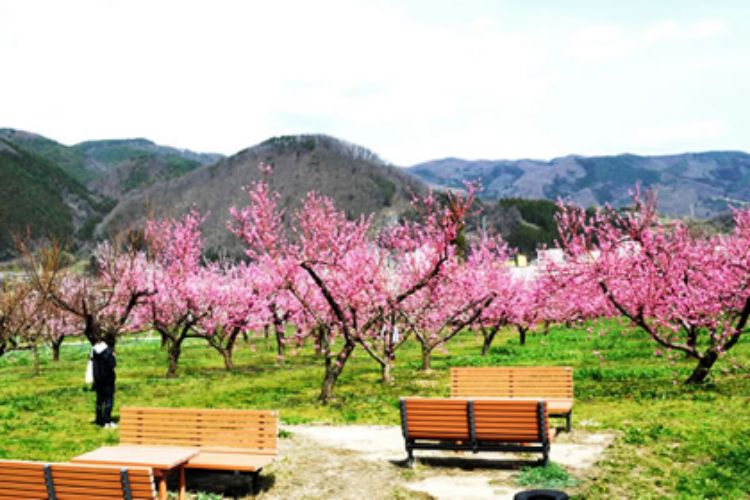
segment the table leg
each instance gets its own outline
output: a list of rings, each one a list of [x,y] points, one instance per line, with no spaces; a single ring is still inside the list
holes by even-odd
[[[179,470],[179,497],[178,495],[179,500],[186,500],[186,490],[185,471],[184,467],[180,467]]]
[[[160,500],[167,500],[167,476],[166,471],[160,471],[158,482],[158,487],[159,489],[158,494]]]

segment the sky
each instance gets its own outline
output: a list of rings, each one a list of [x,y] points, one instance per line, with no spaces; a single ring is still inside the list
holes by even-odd
[[[750,151],[750,1],[470,1],[224,1],[0,0],[0,126],[33,131],[67,144],[94,139],[144,137],[174,147],[230,154],[276,135],[321,132],[367,147],[389,162],[404,166],[450,156],[472,159],[544,159],[571,154],[659,154],[722,149]]]

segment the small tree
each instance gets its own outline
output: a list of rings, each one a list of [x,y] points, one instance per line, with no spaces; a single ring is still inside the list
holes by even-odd
[[[496,300],[506,298],[502,291],[507,286],[508,272],[504,264],[508,255],[507,247],[500,238],[490,238],[485,236],[469,247],[465,260],[456,258],[451,259],[445,264],[442,279],[433,281],[415,294],[405,302],[400,312],[404,319],[407,331],[412,333],[421,346],[422,356],[421,370],[430,370],[432,354],[435,349],[444,345],[466,328],[479,321],[482,315]]]
[[[38,346],[41,340],[39,312],[43,305],[43,300],[28,283],[20,279],[16,279],[0,284],[0,356],[12,350],[29,350],[33,351],[34,367],[34,373],[39,374]]]
[[[92,345],[102,340],[114,345],[118,337],[126,328],[133,312],[152,292],[146,284],[145,275],[148,266],[145,256],[130,245],[121,245],[116,242],[100,244],[94,252],[94,268],[90,274],[77,274],[64,269],[59,246],[53,244],[37,253],[32,252],[23,244],[19,245],[26,260],[26,277],[38,294],[51,304],[77,319],[78,324],[82,324],[84,335]]]
[[[533,329],[541,322],[545,320],[545,313],[549,310],[545,307],[545,303],[549,295],[549,289],[541,279],[516,279],[513,283],[513,294],[510,303],[508,323],[516,327],[519,337],[519,345],[525,345],[527,333]]]
[[[52,352],[54,362],[58,362],[60,358],[60,350],[63,342],[66,337],[81,335],[83,330],[83,326],[79,318],[65,310],[58,307],[49,301],[45,301],[38,312],[42,337],[47,345],[48,344]]]
[[[285,212],[278,208],[278,193],[272,193],[267,182],[263,181],[254,184],[246,189],[251,203],[242,209],[230,208],[231,220],[227,223],[228,230],[246,243],[245,253],[252,263],[254,285],[258,296],[262,296],[267,309],[267,322],[263,325],[267,333],[269,325],[273,327],[277,348],[277,358],[281,363],[284,355],[285,339],[285,324],[300,311],[299,297],[293,296],[302,294],[300,287],[292,284],[302,285],[298,279],[301,271],[289,247],[290,243],[283,228],[282,221]],[[261,164],[260,168],[265,177],[271,173],[270,167]]]
[[[148,272],[145,277],[147,285],[153,291],[135,316],[138,328],[151,327],[160,334],[168,355],[167,379],[176,377],[183,344],[188,337],[199,337],[194,327],[209,314],[214,305],[211,300],[207,300],[206,286],[218,277],[211,270],[201,266],[201,257],[202,245],[200,226],[204,219],[195,210],[178,219],[151,220],[147,222],[145,236],[149,251]]]
[[[252,266],[242,264],[235,266],[213,266],[212,273],[206,273],[200,284],[200,294],[203,298],[206,313],[195,322],[194,329],[197,335],[206,339],[210,345],[221,354],[226,370],[232,370],[234,366],[233,355],[237,340],[243,332],[261,327],[268,322],[268,309],[265,299],[258,293],[256,279],[257,270]]]

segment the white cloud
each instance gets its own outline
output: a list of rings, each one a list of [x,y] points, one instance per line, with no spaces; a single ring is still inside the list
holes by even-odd
[[[693,36],[700,37],[712,36],[728,29],[728,27],[726,23],[720,20],[712,19],[707,19],[700,21],[693,26],[691,32]]]
[[[567,52],[571,56],[582,59],[610,59],[637,54],[652,49],[657,45],[673,42],[681,42],[715,36],[727,30],[727,24],[722,21],[713,19],[702,19],[694,22],[677,22],[673,20],[664,21],[641,28],[625,29],[616,24],[604,24],[588,26],[577,31],[573,36]]]
[[[229,153],[282,133],[324,132],[357,142],[399,164],[409,164],[439,156],[540,157],[634,144],[617,141],[629,130],[644,129],[630,136],[644,141],[669,140],[670,134],[640,127],[659,110],[664,123],[701,123],[718,115],[706,111],[686,112],[687,104],[717,98],[718,85],[747,88],[747,74],[736,73],[745,65],[722,65],[720,79],[679,79],[682,98],[669,88],[677,77],[667,65],[649,66],[650,48],[670,46],[669,60],[681,68],[697,66],[690,45],[730,32],[724,21],[703,17],[631,24],[602,24],[586,18],[574,26],[562,22],[522,28],[512,14],[457,2],[452,8],[461,13],[459,22],[448,13],[436,21],[440,10],[429,3],[409,10],[400,2],[330,0],[321,2],[83,1],[14,1],[0,3],[0,56],[4,77],[0,79],[0,126],[24,127],[70,144],[84,139],[141,136],[180,147]],[[744,51],[721,51],[709,59],[746,60]],[[635,92],[642,113],[631,110]]]

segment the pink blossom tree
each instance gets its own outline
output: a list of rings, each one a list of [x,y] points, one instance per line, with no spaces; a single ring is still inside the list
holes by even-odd
[[[146,223],[145,238],[149,251],[148,271],[143,277],[146,287],[154,291],[134,315],[134,327],[139,329],[151,327],[160,334],[168,356],[167,379],[176,377],[183,344],[186,339],[199,336],[195,329],[197,324],[210,314],[213,304],[207,294],[207,284],[219,279],[212,269],[201,266],[202,243],[200,228],[204,218],[193,210],[179,219],[150,220]]]
[[[40,309],[37,313],[40,322],[39,326],[43,340],[52,349],[53,361],[56,362],[60,360],[60,349],[65,338],[82,335],[84,329],[80,318],[64,309],[58,307],[49,301],[44,301]],[[61,284],[64,288],[65,283]]]
[[[247,244],[245,251],[251,262],[258,294],[264,297],[266,306],[268,310],[266,328],[273,327],[277,346],[277,356],[280,362],[283,358],[285,342],[285,324],[299,312],[300,302],[292,295],[299,292],[300,287],[291,286],[298,281],[300,270],[289,247],[290,243],[282,225],[283,210],[278,207],[279,193],[272,193],[267,182],[263,181],[253,184],[247,191],[251,203],[242,209],[230,208],[231,219],[227,226],[230,231]],[[270,168],[264,165],[259,166],[265,177],[270,174]]]
[[[39,295],[66,314],[73,316],[83,328],[83,333],[92,345],[102,340],[114,345],[119,335],[126,330],[132,313],[152,293],[144,278],[148,265],[145,255],[130,244],[122,244],[117,241],[110,243],[102,243],[95,249],[92,261],[94,269],[86,274],[77,274],[64,269],[61,258],[61,250],[56,244],[36,253],[21,245],[21,250],[27,262],[26,271],[28,281]]]
[[[353,221],[337,210],[329,198],[309,193],[302,207],[295,215],[294,238],[290,238],[284,231],[281,222],[281,211],[277,208],[278,195],[271,194],[266,182],[260,181],[249,188],[250,205],[241,210],[233,209],[230,227],[247,245],[246,252],[253,261],[271,270],[279,279],[279,290],[288,290],[299,303],[299,307],[317,325],[327,325],[322,330],[329,345],[333,335],[341,337],[341,346],[336,353],[326,349],[325,371],[320,398],[324,403],[334,398],[334,387],[354,349],[378,335],[387,313],[439,277],[461,226],[468,206],[454,198],[449,209],[443,211],[431,210],[431,216],[419,225],[415,225],[404,231],[405,245],[415,248],[430,249],[424,253],[426,261],[422,272],[413,274],[411,280],[400,281],[397,288],[387,288],[388,279],[383,274],[388,252],[372,236],[372,219],[362,217]]]
[[[481,355],[486,356],[498,332],[504,327],[511,325],[515,326],[519,334],[519,343],[524,346],[526,338],[526,333],[538,323],[543,317],[544,288],[540,284],[540,280],[535,276],[528,277],[512,276],[507,271],[504,279],[496,281],[495,288],[495,299],[482,313],[478,321],[483,339]]]
[[[652,191],[642,196],[638,190],[633,194],[633,210],[620,211],[604,208],[589,216],[580,208],[562,205],[558,221],[562,247],[567,255],[567,262],[556,270],[557,278],[571,283],[594,284],[609,306],[647,333],[662,348],[683,353],[698,362],[686,383],[702,383],[720,356],[736,345],[746,329],[750,308],[750,210],[735,212],[735,228],[732,234],[709,237],[694,236],[682,222],[662,223],[657,219],[655,195]]]
[[[444,266],[444,273],[441,280],[434,280],[420,290],[406,301],[400,311],[405,321],[407,333],[412,333],[421,346],[422,356],[421,370],[430,370],[432,354],[435,349],[444,345],[466,328],[479,321],[483,313],[496,304],[495,312],[499,313],[503,306],[501,302],[506,298],[505,290],[510,276],[504,262],[508,259],[508,248],[500,238],[491,238],[485,235],[476,242],[468,246],[465,260],[460,259],[455,254]]]
[[[265,298],[258,292],[257,271],[253,266],[240,264],[235,266],[223,265],[212,265],[209,273],[202,273],[201,279],[196,285],[198,289],[196,293],[202,297],[205,313],[198,318],[193,328],[197,336],[205,338],[210,346],[221,354],[226,370],[234,369],[233,352],[240,335],[249,330],[259,329],[268,322],[269,311]]]
[[[34,332],[38,330],[39,316],[38,312],[42,309],[43,302],[39,295],[30,284],[21,279],[13,279],[0,283],[0,357],[8,351],[34,349],[36,344]]]

